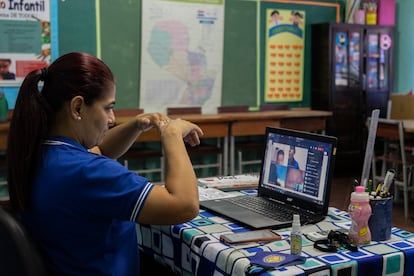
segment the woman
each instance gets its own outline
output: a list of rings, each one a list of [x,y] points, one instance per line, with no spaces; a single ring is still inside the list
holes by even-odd
[[[176,224],[190,220],[198,214],[198,193],[195,174],[185,148],[183,139],[193,146],[197,145],[202,131],[198,126],[183,120],[171,120],[166,116],[158,113],[138,115],[131,121],[109,129],[115,122],[113,110],[115,103],[115,81],[109,68],[99,59],[84,53],[70,53],[59,58],[47,68],[29,73],[22,84],[17,99],[10,127],[8,147],[10,200],[15,210],[21,214],[22,221],[44,252],[52,272],[58,275],[139,275],[139,262],[135,223],[158,224]],[[141,133],[153,127],[159,130],[167,162],[166,186],[155,186],[146,179],[128,170],[113,159],[122,155]],[[38,90],[39,81],[43,81],[43,89]]]

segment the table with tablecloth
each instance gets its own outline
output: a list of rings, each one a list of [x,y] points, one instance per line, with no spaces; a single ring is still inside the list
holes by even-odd
[[[250,265],[250,257],[261,251],[269,251],[290,254],[290,228],[281,229],[276,231],[282,236],[282,240],[263,244],[252,243],[230,246],[219,241],[219,236],[224,233],[246,231],[243,226],[204,210],[200,210],[199,215],[188,223],[171,226],[137,225],[137,231],[139,246],[143,254],[147,254],[160,263],[170,267],[173,271],[181,275],[245,275],[245,271]],[[380,242],[372,242],[368,245],[360,246],[358,252],[341,249],[335,253],[323,252],[313,247],[313,242],[303,237],[302,256],[306,257],[306,262],[301,264],[281,267],[271,271],[267,271],[267,275],[414,275],[414,234],[404,230],[393,227],[390,240]],[[350,222],[348,213],[330,206],[326,219],[316,224],[302,226],[302,233],[322,230],[341,229],[349,230]]]

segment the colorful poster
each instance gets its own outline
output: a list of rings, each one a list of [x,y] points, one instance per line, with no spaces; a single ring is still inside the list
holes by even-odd
[[[223,46],[224,24],[224,0],[195,0],[163,1],[143,0],[142,5],[142,37],[140,96],[140,105],[147,112],[166,112],[166,107],[203,106],[203,113],[216,113],[221,101]]]
[[[305,12],[297,10],[266,9],[266,35],[264,56],[265,54],[265,71],[264,98],[265,102],[287,102],[302,101],[303,97],[304,53],[305,29]]]
[[[45,67],[50,63],[51,59],[50,7],[50,0],[20,0],[18,1],[10,0],[8,1],[0,1],[0,84],[21,82],[28,73],[33,70]]]

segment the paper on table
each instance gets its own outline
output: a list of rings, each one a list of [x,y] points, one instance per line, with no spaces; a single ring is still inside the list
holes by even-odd
[[[202,178],[198,178],[198,185],[202,187],[215,188],[221,189],[230,188],[240,188],[238,189],[247,188],[257,188],[258,183],[259,179],[259,175],[253,174],[244,174],[240,175],[226,176],[221,176]]]
[[[208,188],[198,187],[199,193],[199,201],[200,201],[223,198],[232,197],[239,195],[241,194],[238,192],[224,192],[220,190],[213,188]]]

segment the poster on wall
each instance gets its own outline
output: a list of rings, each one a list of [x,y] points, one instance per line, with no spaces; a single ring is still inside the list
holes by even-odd
[[[223,46],[224,24],[224,0],[193,0],[163,1],[143,0],[142,5],[141,66],[140,79],[140,107],[144,108],[146,112],[165,112],[167,107],[203,106],[203,113],[215,113],[221,101]]]
[[[50,16],[50,0],[20,0],[18,1],[10,0],[8,1],[0,1],[0,85],[12,84],[21,82],[28,73],[33,70],[42,68],[51,63],[51,39]]]
[[[300,10],[266,9],[266,34],[264,54],[265,65],[264,72],[264,101],[269,103],[276,102],[294,102],[303,100],[304,53],[305,33],[305,12]]]

